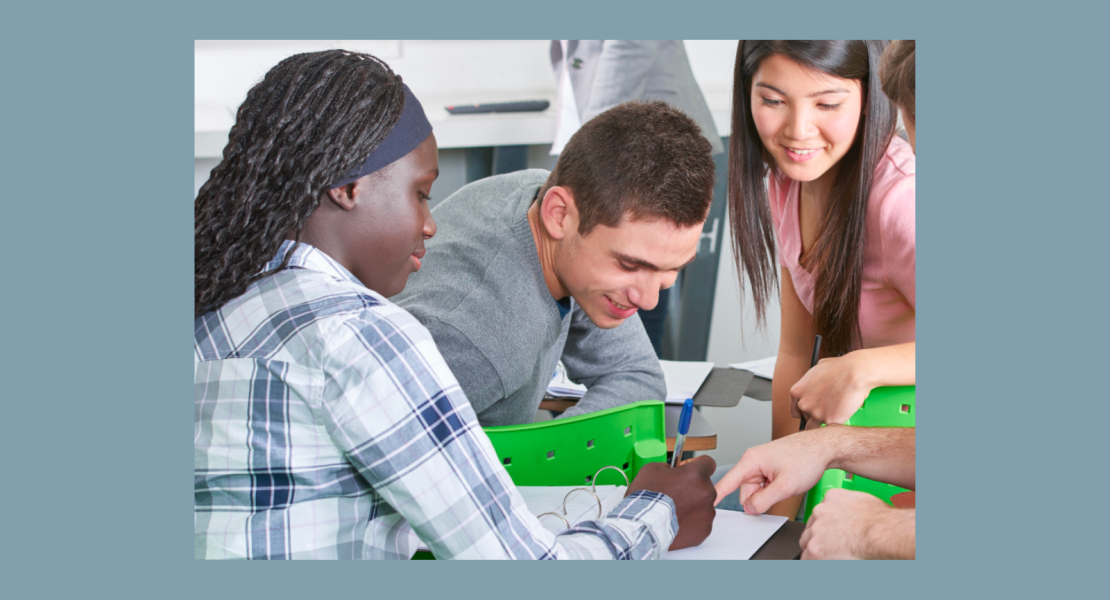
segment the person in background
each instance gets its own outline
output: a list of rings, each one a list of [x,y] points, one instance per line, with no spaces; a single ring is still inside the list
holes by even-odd
[[[551,40],[551,61],[558,83],[556,138],[550,151],[550,155],[558,155],[581,125],[601,113],[621,103],[636,100],[658,100],[666,102],[694,119],[711,145],[713,154],[721,154],[724,149],[707,104],[695,79],[682,40]],[[640,311],[640,318],[657,355],[662,357],[662,341],[672,289],[660,291],[657,307]]]
[[[800,416],[806,415],[809,427],[847,421],[875,386],[915,384],[915,159],[910,145],[894,135],[897,111],[880,89],[878,66],[885,41],[741,41],[737,50],[729,173],[729,199],[733,241],[742,282],[747,279],[758,317],[763,318],[772,294],[781,281],[781,343],[772,384],[772,439],[798,432]],[[801,498],[793,498],[770,511],[791,518],[797,513]],[[810,364],[816,334],[822,335],[821,361],[811,369]]]
[[[671,469],[662,463],[647,464],[630,484],[625,499],[607,515],[554,535],[531,514],[480,426],[476,414],[425,327],[390,300],[426,262],[425,243],[438,233],[427,198],[439,171],[435,136],[418,100],[385,63],[369,55],[335,50],[291,56],[272,68],[241,104],[221,160],[195,201],[195,326],[194,355],[195,557],[255,559],[409,559],[423,542],[437,558],[594,559],[660,559],[667,551],[699,544],[710,533],[713,517],[712,458]]]
[[[900,110],[909,143],[915,152],[916,115],[915,110],[915,40],[894,40],[883,53],[881,64],[881,81],[883,91]]]

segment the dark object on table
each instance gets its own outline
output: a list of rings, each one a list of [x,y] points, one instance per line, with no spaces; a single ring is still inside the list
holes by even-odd
[[[551,105],[548,100],[530,100],[528,101],[519,101],[496,103],[489,103],[458,105],[450,105],[445,107],[450,114],[470,114],[510,112],[537,112],[545,110]]]

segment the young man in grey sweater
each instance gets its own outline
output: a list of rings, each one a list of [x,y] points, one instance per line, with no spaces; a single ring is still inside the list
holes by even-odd
[[[619,105],[587,122],[568,142],[553,172],[530,170],[484,179],[463,187],[432,210],[440,232],[428,245],[422,272],[413,274],[405,291],[392,299],[419,319],[428,329],[484,426],[531,423],[558,361],[562,358],[571,379],[589,388],[584,397],[563,415],[583,414],[645,399],[664,399],[667,391],[657,358],[636,312],[656,306],[659,290],[672,286],[680,269],[693,260],[712,198],[714,167],[710,145],[692,119],[663,102],[632,102]]]

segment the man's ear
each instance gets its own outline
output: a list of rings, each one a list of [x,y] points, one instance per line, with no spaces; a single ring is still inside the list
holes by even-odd
[[[560,186],[553,186],[545,193],[540,209],[540,216],[548,233],[552,238],[561,240],[568,234],[577,230],[579,219],[579,214],[572,194],[568,188]]]
[[[327,195],[334,205],[346,211],[352,210],[355,206],[355,199],[356,190],[362,179],[340,187],[328,190]]]

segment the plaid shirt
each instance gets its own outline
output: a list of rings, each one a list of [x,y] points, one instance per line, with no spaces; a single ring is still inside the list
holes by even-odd
[[[421,541],[439,558],[626,559],[661,558],[678,530],[672,501],[664,495],[647,491],[634,492],[604,519],[584,522],[557,536],[546,530],[530,512],[497,457],[466,398],[428,333],[410,314],[364,286],[343,267],[317,249],[301,243],[286,269],[255,282],[242,296],[195,320],[195,558],[271,558],[410,559]],[[276,269],[292,242],[286,242],[266,270]]]

